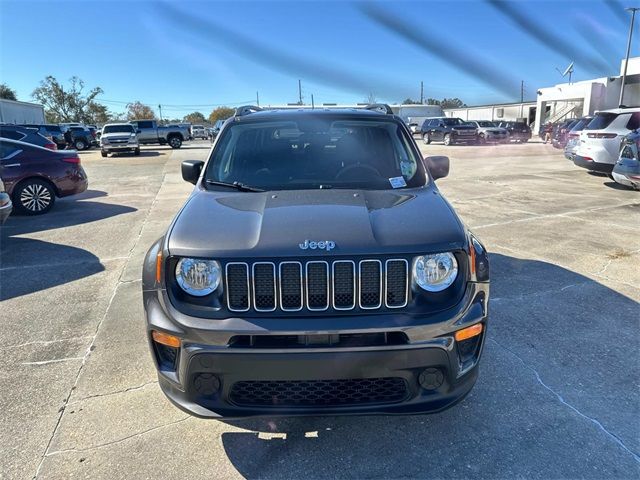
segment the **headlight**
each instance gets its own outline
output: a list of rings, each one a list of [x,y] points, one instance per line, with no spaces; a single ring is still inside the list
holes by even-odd
[[[101,142],[104,143],[109,143],[109,139],[107,138],[101,138]]]
[[[221,280],[221,269],[218,261],[188,258],[182,258],[177,264],[175,273],[177,282],[182,289],[187,293],[194,296],[205,296],[211,293],[217,289]]]
[[[417,285],[423,289],[430,292],[438,292],[443,290],[450,286],[457,277],[458,265],[456,260],[453,254],[448,252],[421,256],[415,259],[413,267],[413,278]]]

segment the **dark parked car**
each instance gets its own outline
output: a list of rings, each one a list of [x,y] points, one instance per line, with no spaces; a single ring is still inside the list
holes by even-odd
[[[38,129],[38,133],[39,133],[45,137],[50,138],[56,145],[59,150],[66,148],[66,142],[65,142],[63,129],[59,125],[53,124],[24,124],[20,126]]]
[[[568,141],[568,135],[571,129],[578,123],[580,119],[577,119],[569,119],[554,125],[552,136],[552,147],[559,149],[564,149]]]
[[[72,138],[72,147],[78,150],[85,150],[90,148],[93,146],[98,145],[97,140],[95,137],[95,133],[93,133],[87,127],[81,126],[71,126],[67,128],[71,132]]]
[[[581,117],[571,128],[567,134],[567,140],[564,149],[565,158],[566,158],[572,161],[574,160],[575,152],[579,143],[580,139],[580,132],[585,129],[590,122],[593,118],[593,116],[587,116],[585,117]]]
[[[504,128],[509,132],[509,141],[513,141],[520,142],[524,143],[531,139],[532,135],[531,128],[527,124],[523,122],[507,121],[501,121],[498,125],[499,127]]]
[[[476,126],[470,124],[458,118],[443,117],[427,118],[423,123],[420,131],[424,144],[441,141],[446,145],[450,145],[462,143],[476,143],[478,140],[477,130]]]
[[[370,106],[379,110],[329,110],[261,111],[255,107],[239,107],[233,122],[226,122],[206,162],[191,160],[182,163],[182,178],[196,185],[191,195],[162,238],[154,243],[146,256],[143,269],[143,298],[149,344],[163,392],[180,408],[199,417],[436,412],[458,403],[475,384],[486,331],[489,290],[488,254],[476,237],[466,228],[433,182],[449,173],[448,157],[422,157],[405,123],[386,106]]]
[[[87,177],[80,163],[80,159],[77,152],[68,150],[54,151],[23,142],[0,138],[0,165],[2,172],[2,179],[7,193],[12,197],[14,211],[32,215],[45,213],[53,207],[56,197],[63,197],[83,192],[87,189],[88,183]]]
[[[15,125],[0,125],[0,137],[29,143],[53,150],[57,150],[57,145],[53,141],[39,133],[37,128],[26,127]]]

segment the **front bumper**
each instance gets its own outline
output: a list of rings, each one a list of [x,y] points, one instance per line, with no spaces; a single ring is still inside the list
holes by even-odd
[[[195,416],[211,418],[223,417],[368,414],[407,414],[436,412],[448,408],[464,398],[475,384],[486,328],[480,336],[475,337],[471,355],[463,354],[464,346],[455,341],[453,332],[480,322],[486,326],[489,284],[469,283],[465,296],[456,307],[424,318],[395,313],[391,315],[361,315],[357,317],[359,328],[322,330],[317,328],[319,322],[335,326],[342,318],[316,318],[286,319],[292,325],[305,325],[309,330],[276,330],[260,325],[257,319],[230,318],[225,320],[206,320],[207,329],[187,325],[191,319],[198,325],[200,320],[191,317],[186,318],[171,307],[165,291],[143,291],[149,342],[163,392],[176,406]],[[360,333],[374,334],[384,332],[406,335],[405,343],[370,346],[330,346],[321,344],[296,346],[261,346],[233,343],[238,336],[280,337],[290,335],[327,336]],[[335,398],[316,385],[354,385],[364,379],[371,390],[377,383],[393,379],[398,390],[384,401],[359,396],[356,402],[346,386],[342,401]],[[176,363],[169,367],[163,361],[151,336],[152,329],[181,337],[182,346],[177,352]],[[254,397],[238,395],[238,385],[252,384],[258,390],[267,385],[273,390],[272,401],[262,402],[250,400],[265,395],[263,391],[255,391]],[[311,395],[328,395],[324,402],[309,402],[304,392],[314,390]],[[303,399],[298,403],[290,398],[301,388]],[[436,376],[436,383],[425,383],[425,375]],[[344,325],[353,325],[349,317],[344,317]]]
[[[119,152],[134,151],[140,148],[139,142],[132,143],[130,142],[125,144],[121,143],[107,144],[101,144],[101,150],[107,152]]]
[[[593,160],[589,160],[582,156],[577,154],[575,154],[573,159],[574,165],[593,171],[610,174],[614,168],[614,164],[605,163],[599,162]]]
[[[472,143],[477,143],[479,137],[475,134],[460,134],[453,132],[451,138],[451,142],[452,144],[456,144],[465,143],[465,144]]]

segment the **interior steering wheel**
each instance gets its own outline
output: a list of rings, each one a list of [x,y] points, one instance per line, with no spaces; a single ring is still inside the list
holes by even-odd
[[[364,174],[365,178],[381,178],[380,172],[374,167],[370,165],[364,164],[354,164],[343,167],[336,175],[336,180],[345,180],[344,176],[348,178],[345,179],[350,179],[350,175],[355,180],[359,180],[363,174],[357,174],[358,170],[365,172]]]

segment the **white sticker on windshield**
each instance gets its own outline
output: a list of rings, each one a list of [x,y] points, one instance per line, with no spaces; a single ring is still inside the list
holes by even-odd
[[[406,187],[407,185],[405,181],[404,177],[401,176],[399,177],[388,178],[390,183],[393,188],[399,188]]]

